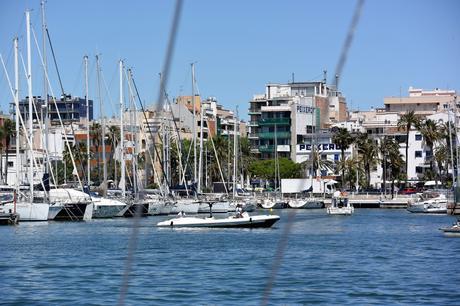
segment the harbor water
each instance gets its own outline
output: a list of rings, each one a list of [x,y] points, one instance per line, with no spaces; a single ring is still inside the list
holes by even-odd
[[[280,238],[288,241],[268,298],[268,303],[275,305],[321,304],[350,305],[388,305],[392,304],[415,305],[458,305],[460,300],[460,276],[458,262],[460,258],[460,239],[444,237],[439,228],[453,223],[456,218],[445,215],[415,215],[404,210],[356,209],[353,216],[329,216],[322,210],[297,210],[288,237],[282,235],[291,210],[272,211],[281,216],[281,220],[270,229],[186,229],[156,228],[154,224],[168,217],[147,217],[140,220],[138,246],[134,255],[126,300],[127,305],[155,305],[164,304],[179,305],[259,305],[263,299],[265,289],[274,264],[276,249]],[[21,223],[17,226],[0,227],[0,254],[1,304],[26,305],[112,305],[117,303],[122,285],[129,242],[135,220],[126,218],[80,222],[53,222]]]

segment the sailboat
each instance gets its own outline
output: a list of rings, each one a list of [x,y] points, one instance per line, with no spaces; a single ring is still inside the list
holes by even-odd
[[[29,136],[25,135],[29,149],[30,158],[28,179],[29,183],[29,193],[28,197],[21,193],[19,187],[19,167],[16,167],[16,184],[14,202],[10,202],[1,204],[2,211],[7,212],[12,212],[19,215],[19,220],[24,221],[45,221],[48,219],[49,203],[42,203],[34,202],[34,168],[36,161],[34,157],[33,142],[33,116],[32,107],[33,103],[32,84],[31,55],[30,32],[31,27],[30,16],[30,11],[26,11],[27,46],[27,78],[29,106]],[[19,83],[18,48],[18,39],[14,38],[15,62],[15,88],[13,91],[2,57],[2,62],[15,103],[16,115],[16,159],[19,159],[19,123],[20,119],[24,130],[26,130],[24,122],[20,114],[19,107]]]

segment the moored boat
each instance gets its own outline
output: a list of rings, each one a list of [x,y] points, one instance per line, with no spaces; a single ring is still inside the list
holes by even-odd
[[[327,213],[331,215],[350,215],[354,213],[354,207],[350,204],[349,199],[346,195],[339,192],[338,193],[334,195],[331,201],[331,205],[326,209]]]
[[[407,211],[414,213],[432,213],[447,214],[447,200],[446,195],[442,193],[431,192],[427,192],[422,194],[419,200],[414,203],[408,201]]]
[[[209,217],[205,218],[189,217],[180,217],[160,222],[156,225],[159,227],[195,227],[218,228],[266,228],[270,227],[280,219],[280,217],[276,215],[265,215],[249,216],[247,212],[241,214],[241,216],[231,216],[227,218],[219,218]]]

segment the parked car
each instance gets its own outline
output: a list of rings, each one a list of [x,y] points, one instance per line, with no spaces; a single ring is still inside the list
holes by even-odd
[[[417,192],[415,188],[411,187],[409,187],[401,189],[399,193],[401,194],[408,195],[415,194]]]

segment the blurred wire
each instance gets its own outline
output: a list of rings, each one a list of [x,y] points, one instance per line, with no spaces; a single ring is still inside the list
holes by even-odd
[[[164,89],[167,84],[172,57],[174,50],[178,27],[182,10],[183,0],[177,0],[175,6],[174,14],[171,27],[165,58],[160,85],[158,97],[154,109],[158,112],[161,108],[162,102],[164,98]],[[120,291],[120,297],[119,295],[118,305],[124,305],[129,286],[129,282],[131,275],[134,253],[137,247],[137,243],[139,234],[140,218],[142,207],[141,205],[137,205],[132,232],[128,247],[128,254],[125,262],[124,269],[123,279]]]
[[[261,303],[261,305],[267,305],[276,277],[278,270],[281,265],[285,250],[287,245],[288,239],[294,218],[296,213],[294,211],[289,213],[287,222],[283,232],[280,237],[270,272],[270,276],[267,281]],[[346,39],[342,48],[339,60],[336,68],[336,72],[335,76],[340,76],[347,59],[349,50],[351,46],[356,28],[359,21],[365,0],[358,0],[358,1],[354,10],[352,21],[349,27]],[[336,77],[336,82],[335,84],[338,88],[338,78]]]

